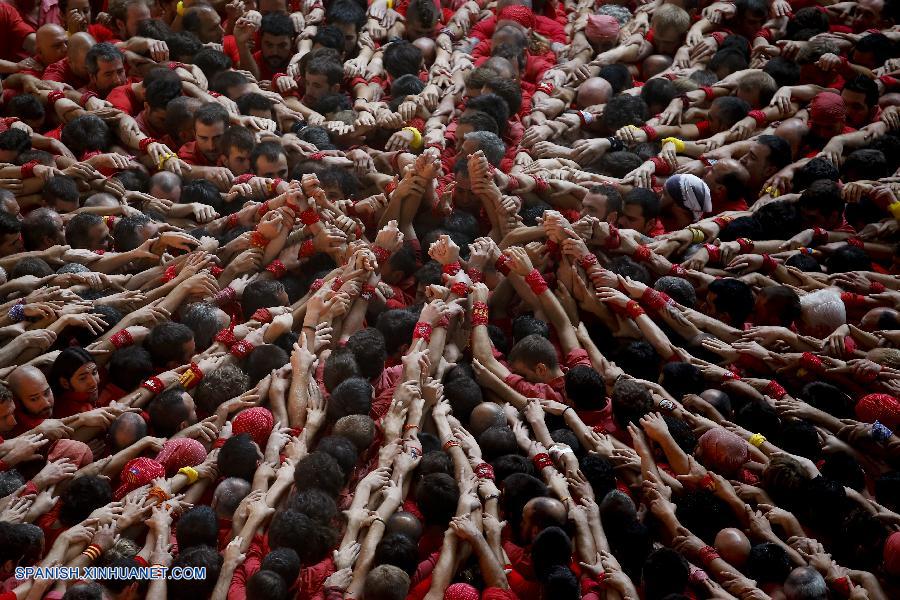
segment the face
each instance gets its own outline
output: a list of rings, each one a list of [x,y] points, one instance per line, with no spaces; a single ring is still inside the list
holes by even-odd
[[[92,16],[90,4],[88,0],[70,0],[67,4],[67,19],[70,14],[78,13],[83,16],[83,22],[85,26],[91,22],[91,16]]]
[[[198,120],[195,124],[195,137],[196,145],[198,149],[208,161],[215,162],[218,158],[220,154],[220,141],[225,132],[226,127],[224,122],[217,122],[211,125],[206,125]]]
[[[682,45],[682,36],[675,29],[654,29],[654,45],[657,52],[663,54],[670,56],[674,56],[679,47]]]
[[[646,234],[651,228],[653,220],[646,220],[643,214],[643,208],[637,204],[625,204],[618,216],[616,225],[620,228],[625,229],[633,229]]]
[[[0,198],[0,210],[16,218],[17,220],[22,221],[22,217],[19,205],[15,198],[11,196]]]
[[[108,227],[106,224],[101,222],[91,228],[89,236],[91,250],[108,250],[110,246],[110,235]]]
[[[165,131],[166,128],[165,123],[166,111],[164,108],[160,109],[152,109],[146,102],[144,114],[147,125],[154,130],[159,131]]]
[[[292,55],[291,38],[288,36],[276,36],[269,34],[263,34],[261,37],[261,50],[262,56],[267,65],[274,71],[280,71],[286,69]]]
[[[582,206],[581,215],[596,217],[602,221],[606,221],[608,210],[608,198],[604,194],[592,192],[588,192],[585,196],[582,202]]]
[[[127,9],[124,25],[124,31],[128,38],[136,36],[139,25],[144,21],[151,18],[151,13],[149,7],[144,3],[131,4]]]
[[[459,153],[462,154],[465,141],[465,135],[475,130],[473,125],[467,124],[463,124],[457,126],[456,142],[456,146]]]
[[[336,202],[340,200],[344,199],[344,195],[340,187],[337,185],[331,184],[333,185],[323,185],[323,190],[325,193],[327,199],[331,202]]]
[[[424,25],[418,18],[410,18],[408,15],[406,26],[406,36],[408,40],[412,41],[419,38],[429,38],[433,37],[436,25],[428,26]]]
[[[335,27],[340,30],[344,37],[344,52],[349,54],[353,52],[357,45],[358,35],[355,25],[348,23],[334,23]]]
[[[126,81],[126,72],[122,60],[118,59],[111,61],[106,61],[102,59],[98,61],[98,71],[95,75],[91,75],[91,83],[101,95],[107,94],[115,87],[124,85]]]
[[[708,112],[708,119],[710,124],[710,128],[711,132],[716,133],[720,132],[724,129],[724,125],[721,118],[721,112],[718,106],[712,106]]]
[[[543,363],[539,363],[532,367],[527,366],[523,361],[515,361],[510,364],[511,369],[516,373],[520,375],[530,382],[535,383],[546,383],[552,379],[552,373]]]
[[[38,38],[37,51],[38,56],[43,64],[47,65],[61,60],[67,56],[68,48],[68,37],[66,31],[61,28],[54,28],[48,30],[42,31]]]
[[[311,74],[307,72],[305,79],[305,92],[304,103],[307,105],[313,105],[325,96],[337,90],[338,85],[333,86],[329,84],[327,76],[322,74]]]
[[[24,244],[21,234],[10,234],[0,235],[0,256],[4,257],[7,256],[24,251]]]
[[[15,416],[15,403],[11,399],[0,403],[0,434],[6,435],[13,431],[17,423]]]
[[[201,14],[201,24],[198,35],[203,43],[222,43],[224,35],[224,30],[221,24],[221,19],[215,10],[204,10]]]
[[[881,17],[884,5],[884,0],[860,0],[855,7],[853,21],[853,26],[855,31],[860,32],[870,28],[878,28],[881,23]]]
[[[35,374],[21,379],[16,389],[13,390],[15,395],[20,402],[25,413],[33,417],[40,418],[51,418],[54,404],[54,399],[52,391],[45,377],[41,374]]]
[[[192,397],[186,393],[181,396],[189,410],[188,421],[188,425],[193,424],[197,422],[197,418],[196,407]]]
[[[250,172],[250,155],[251,151],[234,147],[230,147],[225,156],[225,165],[236,175],[241,175]]]
[[[834,120],[820,121],[809,119],[809,130],[812,135],[821,139],[829,139],[841,133],[845,124],[845,120]]]
[[[87,363],[79,368],[68,381],[64,380],[61,381],[62,387],[80,394],[86,394],[95,401],[98,395],[99,383],[99,375],[96,363]]]
[[[847,110],[847,120],[851,126],[859,128],[869,123],[871,115],[871,111],[865,100],[865,93],[844,89],[841,94]]]
[[[287,159],[284,154],[279,154],[277,160],[271,161],[263,156],[258,156],[256,163],[256,174],[262,177],[271,178],[277,178],[286,179],[288,171]]]
[[[741,157],[740,161],[750,174],[757,174],[765,177],[770,175],[769,170],[771,168],[768,161],[771,151],[768,147],[757,142],[753,142],[746,154]]]
[[[193,357],[196,352],[195,342],[193,338],[187,342],[183,344],[183,354],[184,360],[182,360],[180,364],[184,364],[190,361],[191,357]]]

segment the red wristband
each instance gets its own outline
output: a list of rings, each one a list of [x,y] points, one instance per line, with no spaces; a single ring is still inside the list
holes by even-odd
[[[433,326],[426,322],[420,321],[415,325],[413,333],[413,339],[424,339],[426,343],[430,342],[431,335],[433,331]]]
[[[128,329],[122,329],[111,336],[110,341],[117,350],[134,344],[134,340]]]
[[[146,380],[142,383],[142,387],[150,391],[155,394],[159,394],[166,388],[162,381],[159,377],[153,376]]]
[[[379,265],[383,265],[387,263],[392,253],[386,249],[382,247],[377,245],[372,245],[371,249],[377,260]]]
[[[240,340],[233,345],[230,350],[231,354],[239,359],[245,358],[249,353],[253,351],[254,345],[246,340]]]
[[[251,320],[257,321],[261,323],[269,323],[273,320],[273,316],[270,311],[266,308],[257,309],[252,315]]]
[[[536,269],[534,269],[525,277],[525,281],[535,295],[540,295],[545,292],[548,288],[547,284],[540,272]]]
[[[487,303],[480,301],[475,301],[473,305],[472,317],[471,321],[473,326],[483,325],[487,325],[489,320],[489,309]]]
[[[21,179],[28,179],[34,177],[34,168],[40,164],[37,160],[33,160],[26,163],[21,166]]]
[[[270,264],[266,266],[265,270],[271,273],[275,279],[281,279],[285,275],[287,271],[286,267],[282,261],[275,259]]]
[[[769,396],[775,399],[781,399],[786,395],[786,391],[784,387],[774,380],[770,380],[764,389],[764,393]]]
[[[652,252],[648,246],[644,245],[639,245],[635,251],[633,255],[633,259],[638,262],[648,262],[651,258]]]
[[[461,270],[461,266],[458,261],[452,263],[446,264],[442,266],[442,273],[446,274],[452,277],[456,275]]]
[[[317,212],[312,208],[308,208],[300,213],[299,218],[302,223],[307,226],[314,224],[320,221],[320,218]]]

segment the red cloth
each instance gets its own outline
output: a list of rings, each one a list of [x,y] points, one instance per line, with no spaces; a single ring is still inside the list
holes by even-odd
[[[565,383],[564,376],[558,377],[547,383],[534,383],[526,381],[521,375],[511,374],[503,380],[514,389],[527,397],[542,398],[567,403],[568,401],[565,390]],[[585,350],[578,348],[569,353],[562,362],[564,371],[579,365],[592,366]]]
[[[88,80],[78,76],[71,68],[68,58],[67,57],[47,66],[44,71],[43,75],[43,79],[50,81],[54,81],[71,85],[76,89],[80,89],[88,84]]]
[[[92,410],[95,407],[93,402],[79,397],[75,394],[69,393],[63,393],[60,397],[55,399],[53,414],[54,418],[64,418]]]
[[[15,437],[36,427],[46,419],[42,417],[35,417],[25,413],[17,404],[15,412],[16,425],[9,437]]]
[[[121,484],[115,491],[114,496],[115,500],[120,500],[129,492],[151,482],[154,479],[165,476],[165,468],[157,461],[144,457],[139,457],[127,462],[120,476]]]
[[[396,386],[402,381],[403,369],[403,364],[385,368],[373,383],[374,391],[374,399],[372,403],[370,414],[373,420],[378,421],[383,418],[389,409]]]
[[[155,460],[161,464],[166,470],[167,477],[172,477],[183,467],[192,467],[200,464],[206,459],[207,455],[206,449],[198,440],[190,438],[175,438],[167,441],[157,456]]]
[[[552,42],[567,43],[564,26],[553,20],[539,15],[534,17],[534,31],[547,38]],[[470,32],[470,37],[475,37],[481,40],[491,40],[496,29],[497,17],[492,17],[479,22],[475,25]]]
[[[271,80],[275,73],[271,70],[266,62],[262,57],[261,50],[253,53],[253,57],[259,69],[260,75],[260,80]]]
[[[79,469],[84,467],[93,462],[93,454],[89,446],[83,442],[69,439],[59,439],[51,445],[47,457],[48,463],[60,459],[65,459],[72,463]]]
[[[108,42],[115,43],[119,41],[116,37],[115,33],[104,25],[100,24],[93,24],[88,27],[88,32],[98,43],[103,42]]]
[[[223,52],[232,60],[234,68],[238,68],[240,58],[238,46],[235,37],[232,35],[226,35],[223,39]]]
[[[266,444],[274,426],[274,417],[270,411],[263,407],[254,407],[243,411],[234,418],[232,428],[233,435],[247,432],[261,449],[265,449]]]
[[[139,100],[133,90],[133,82],[130,81],[123,85],[113,88],[109,93],[106,98],[114,107],[128,114],[133,117],[139,113],[143,108],[143,101]]]
[[[2,1],[0,5],[0,30],[3,34],[0,38],[0,59],[17,62],[28,56],[23,47],[26,38],[35,32],[34,28],[27,24],[13,5]]]
[[[192,141],[183,145],[178,151],[178,156],[187,163],[194,166],[217,166],[210,163],[206,158],[196,147],[196,141]]]

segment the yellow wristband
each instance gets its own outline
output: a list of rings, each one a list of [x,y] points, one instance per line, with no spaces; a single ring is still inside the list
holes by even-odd
[[[178,472],[188,477],[189,484],[193,484],[199,479],[199,475],[197,471],[193,467],[187,466],[189,467],[182,467]]]
[[[386,0],[386,5],[387,9],[392,9],[393,7],[393,0]]]
[[[766,437],[758,433],[754,433],[756,434],[751,435],[748,441],[752,445],[756,447],[760,447],[764,443],[766,442]]]
[[[888,210],[892,215],[895,219],[900,220],[900,201],[896,201],[888,206]]]
[[[692,235],[692,242],[696,244],[705,241],[706,235],[702,230],[694,227],[689,227],[688,229]]]
[[[423,144],[423,139],[421,134],[418,129],[414,127],[409,126],[403,128],[403,131],[410,131],[413,135],[413,139],[409,147],[414,150],[418,150],[422,148]]]
[[[185,8],[184,4],[182,0],[179,0],[179,1],[176,6],[176,12],[178,16],[183,16],[184,12],[185,12]]]
[[[674,144],[677,152],[680,153],[684,152],[685,146],[684,141],[674,137],[667,137],[662,140],[662,144],[670,143]]]

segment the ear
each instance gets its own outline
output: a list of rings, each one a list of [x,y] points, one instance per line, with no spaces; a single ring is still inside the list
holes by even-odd
[[[71,386],[69,381],[62,377],[60,377],[59,380],[60,386],[61,384],[62,389],[67,390],[71,389]]]

